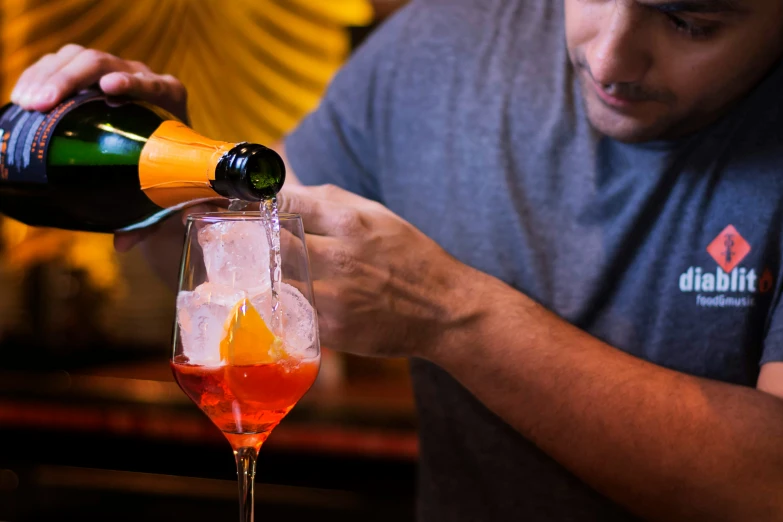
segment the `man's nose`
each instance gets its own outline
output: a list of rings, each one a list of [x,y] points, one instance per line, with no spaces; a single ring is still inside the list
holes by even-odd
[[[623,5],[619,2],[609,2],[606,7],[607,11],[602,24],[601,30],[591,42],[586,50],[586,58],[595,81],[603,85],[619,83],[640,83],[644,78],[652,62],[651,56],[644,41],[649,41],[645,36],[643,26],[632,11],[633,7]]]

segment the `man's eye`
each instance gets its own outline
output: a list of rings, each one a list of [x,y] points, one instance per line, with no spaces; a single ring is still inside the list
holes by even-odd
[[[706,38],[710,36],[715,32],[716,28],[714,25],[689,22],[684,19],[671,14],[665,14],[677,31],[683,33],[692,38],[697,39]]]

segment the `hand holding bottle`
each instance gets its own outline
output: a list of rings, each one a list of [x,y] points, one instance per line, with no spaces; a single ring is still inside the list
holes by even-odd
[[[187,121],[187,93],[181,82],[169,75],[156,75],[144,64],[119,58],[103,52],[71,44],[52,54],[46,55],[24,72],[13,89],[12,101],[22,109],[48,113],[73,96],[87,88],[94,92],[98,86],[107,95],[139,100],[166,110],[176,118]],[[127,206],[140,187],[147,195],[139,200],[151,205],[150,199],[159,200],[151,191],[158,190],[155,185],[172,188],[172,184],[149,183],[141,179],[124,188],[121,196],[108,197],[91,194],[96,191],[95,182],[86,185],[79,181],[77,190],[52,190],[49,202],[30,192],[31,199],[20,199],[19,195],[33,190],[35,185],[25,185],[21,189],[6,184],[5,188],[14,191],[14,198],[5,197],[5,210],[0,204],[0,213],[13,214],[24,222],[24,214],[34,207],[37,225],[96,230],[96,223],[111,215],[115,224],[124,226],[148,215],[147,209],[133,208],[134,216],[119,218],[118,207]],[[164,280],[174,280],[176,264],[181,246],[182,221],[188,213],[213,209],[226,204],[226,200],[216,200],[207,205],[188,206],[170,219],[165,219],[141,228],[123,232],[112,226],[106,225],[99,227],[104,231],[115,230],[115,247],[121,252],[140,244],[153,267]],[[85,175],[98,164],[107,163],[108,172],[93,178],[113,187],[119,174],[116,155],[110,162],[96,157],[85,166],[80,166],[84,158],[67,155],[58,162],[71,165],[79,175]],[[279,166],[274,191],[280,190],[285,171],[279,156],[265,152],[261,156]],[[211,186],[224,197],[233,197],[239,178]],[[223,169],[245,169],[257,165],[256,161],[231,161],[227,153]],[[167,175],[182,176],[189,172],[209,173],[210,169],[172,168],[162,164]],[[56,173],[45,178],[49,183],[73,185],[72,181]],[[193,154],[155,154],[150,155],[158,159],[167,157],[190,158]],[[252,144],[240,150],[241,158],[261,147]],[[50,207],[56,217],[43,219],[42,205]],[[61,207],[79,207],[77,215],[68,217]],[[184,202],[189,197],[166,190],[164,194]],[[61,129],[64,137],[82,134],[78,129]],[[132,130],[127,136],[137,136],[147,141],[147,133]],[[257,184],[267,178],[243,176]],[[137,172],[131,157],[126,170]],[[87,214],[93,216],[89,225],[80,221]],[[50,158],[43,158],[47,169],[54,168]],[[200,140],[191,137],[182,142],[188,145]],[[162,208],[177,202],[167,201],[157,204]],[[137,108],[132,113],[138,116],[147,109]],[[99,208],[99,203],[109,204],[111,208]],[[5,186],[0,182],[0,197]],[[114,135],[112,143],[122,140]],[[178,141],[169,139],[165,142],[170,144]],[[0,153],[0,165],[5,160]],[[227,175],[221,170],[222,179]],[[239,196],[243,199],[257,199]]]
[[[107,94],[117,96],[126,96],[143,100],[163,108],[184,121],[188,121],[187,92],[183,84],[172,76],[155,74],[143,63],[127,60],[93,49],[88,49],[76,44],[67,44],[55,53],[45,55],[23,72],[12,91],[11,101],[25,109],[45,112],[52,109],[70,96],[85,88],[97,85]],[[182,237],[182,222],[187,211],[181,216],[176,216],[149,228],[115,235],[115,244],[118,250],[126,251],[142,241],[146,256],[160,277],[168,282],[176,281],[176,260],[181,244],[173,239]],[[200,205],[187,209],[191,212],[210,210],[214,207]]]
[[[107,94],[114,96],[126,96],[145,101],[167,110],[180,119],[187,122],[187,92],[182,83],[171,75],[158,75],[141,62],[125,60],[107,53],[73,44],[68,44],[55,53],[45,55],[22,73],[12,92],[10,100],[25,109],[45,112],[50,110],[65,99],[83,89],[97,85]]]

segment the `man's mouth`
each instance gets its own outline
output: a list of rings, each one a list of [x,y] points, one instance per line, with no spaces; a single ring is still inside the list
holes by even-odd
[[[599,99],[606,105],[612,108],[621,110],[630,108],[637,104],[650,100],[637,97],[629,96],[613,85],[605,86],[588,77],[587,82]]]
[[[628,111],[644,103],[651,102],[657,102],[668,103],[671,96],[667,96],[662,93],[657,93],[633,83],[615,83],[606,85],[596,81],[592,74],[588,65],[580,61],[577,66],[583,78],[583,87],[587,88],[593,91],[598,99],[606,106],[617,111]]]

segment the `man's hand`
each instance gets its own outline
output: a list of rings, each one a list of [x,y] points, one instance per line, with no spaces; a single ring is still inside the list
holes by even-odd
[[[62,47],[57,53],[45,55],[21,75],[11,94],[11,100],[26,110],[49,111],[65,99],[88,87],[97,85],[107,94],[114,96],[125,96],[148,102],[167,110],[180,119],[187,122],[188,118],[186,89],[180,81],[169,75],[156,74],[141,62],[125,60],[107,53],[73,44]],[[190,213],[219,210],[219,202],[214,205],[201,205],[189,208],[164,222],[148,228],[115,236],[115,248],[122,253],[140,243],[149,263],[163,280],[175,288],[177,277],[177,260],[181,255],[184,232],[183,223]]]
[[[779,442],[783,437],[783,405],[779,398],[748,388],[699,378],[666,369],[624,353],[574,327],[499,280],[460,264],[414,227],[381,206],[333,187],[292,187],[283,191],[283,211],[302,214],[314,277],[315,298],[325,345],[365,355],[422,357],[442,367],[513,428],[586,483],[644,519],[654,521],[783,521],[783,501],[778,493],[783,487],[783,454]]]
[[[458,281],[469,281],[473,270],[457,261],[413,226],[379,204],[332,186],[309,187],[293,186],[282,190],[280,197],[281,212],[301,214],[307,235],[306,241],[310,257],[321,336],[325,345],[338,350],[373,356],[425,356],[438,345],[455,324],[465,320],[460,313],[460,303],[464,302]]]
[[[46,55],[22,74],[12,92],[11,100],[26,110],[48,111],[68,97],[88,87],[97,85],[107,94],[114,96],[124,96],[146,101],[167,110],[183,121],[188,122],[187,101],[187,91],[181,82],[172,76],[156,74],[141,62],[125,60],[107,53],[70,44],[63,47],[56,53]],[[161,223],[141,230],[115,235],[115,248],[121,252],[125,252],[140,244],[149,263],[161,278],[175,289],[177,278],[177,262],[181,254],[184,231],[183,224],[189,214],[226,208],[227,202],[216,201],[214,205],[190,207]],[[287,166],[286,187],[299,183],[295,175]],[[286,160],[282,143],[271,145]]]
[[[106,93],[113,96],[128,96],[160,106],[182,120],[187,122],[187,92],[182,83],[172,76],[155,74],[143,63],[122,59],[107,53],[92,49],[87,49],[75,44],[67,44],[56,53],[47,54],[23,72],[11,94],[11,101],[28,110],[49,111],[66,98],[84,89],[97,84]]]

